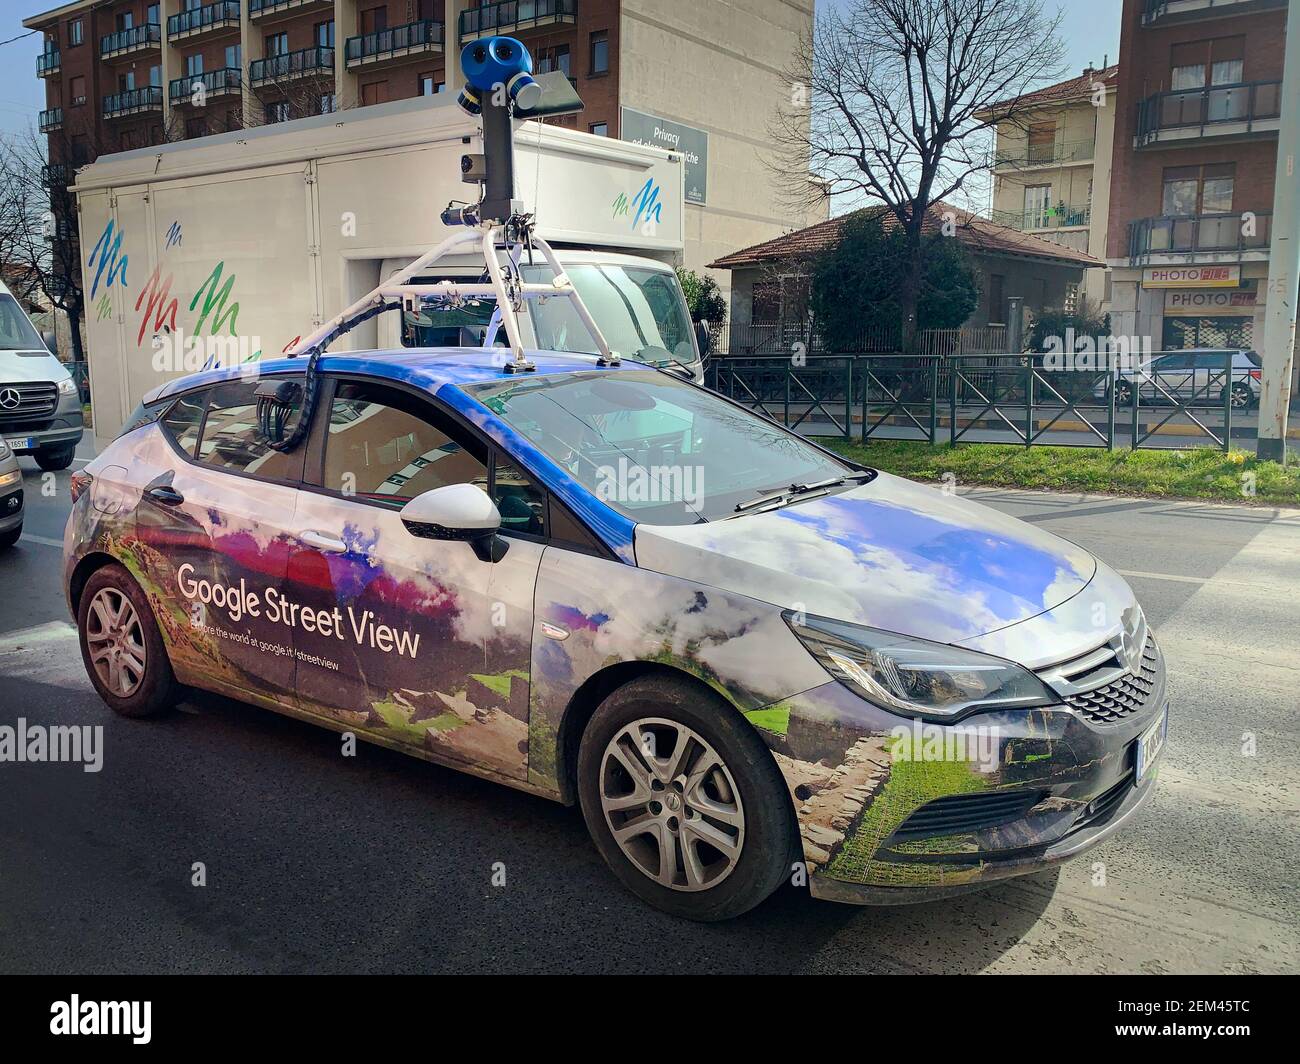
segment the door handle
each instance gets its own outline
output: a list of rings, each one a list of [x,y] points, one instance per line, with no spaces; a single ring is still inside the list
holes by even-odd
[[[170,506],[181,505],[184,501],[184,496],[168,485],[160,485],[148,489],[146,493],[149,498],[158,503]]]
[[[331,553],[340,554],[346,551],[346,544],[339,538],[314,530],[301,532],[298,538],[304,543],[324,553]]]

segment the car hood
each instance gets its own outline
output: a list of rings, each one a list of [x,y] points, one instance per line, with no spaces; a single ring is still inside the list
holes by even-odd
[[[1086,587],[1098,568],[1095,559],[1084,549],[1030,525],[968,500],[883,473],[853,490],[771,511],[707,524],[676,526],[638,525],[634,534],[637,566],[742,594],[791,609],[950,644],[987,635],[1056,608]]]
[[[70,375],[66,367],[52,354],[47,351],[28,351],[0,350],[0,383],[58,382]]]

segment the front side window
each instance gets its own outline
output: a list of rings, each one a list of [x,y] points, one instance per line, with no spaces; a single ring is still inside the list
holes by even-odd
[[[232,472],[245,473],[278,480],[296,479],[302,467],[302,453],[289,454],[273,449],[271,442],[285,439],[293,432],[302,414],[302,385],[287,390],[283,402],[258,395],[260,389],[265,391],[290,381],[277,378],[265,378],[261,381],[237,381],[221,384],[210,389],[196,455],[196,461]]]
[[[587,372],[490,382],[468,388],[469,393],[613,509],[641,523],[676,525],[733,517],[736,506],[769,491],[797,484],[812,484],[849,476],[856,471],[795,435],[673,375],[641,369],[613,373]]]
[[[544,491],[534,482],[533,478],[515,464],[498,455],[494,462],[491,495],[501,515],[501,526],[503,531],[516,532],[540,537],[546,535],[546,499]]]
[[[451,484],[472,483],[488,489],[487,457],[480,444],[460,431],[450,419],[425,402],[402,391],[368,383],[341,382],[331,404],[321,486],[335,492],[398,509],[421,493]]]
[[[0,293],[0,350],[45,350],[45,346],[37,332],[12,296],[4,293]]]

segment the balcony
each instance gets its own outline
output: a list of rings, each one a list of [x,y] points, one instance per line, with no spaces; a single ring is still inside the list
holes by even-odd
[[[253,61],[249,69],[249,84],[255,87],[312,76],[332,76],[334,72],[334,48],[313,47]]]
[[[1271,237],[1272,210],[1264,211],[1177,217],[1165,216],[1138,220],[1129,224],[1129,256],[1131,264],[1172,265],[1258,261],[1267,261]]]
[[[41,171],[41,184],[47,188],[55,189],[67,187],[70,172],[67,164],[43,164]]]
[[[1089,227],[1091,219],[1091,204],[1066,205],[1060,204],[1017,211],[991,211],[991,220],[997,223],[1022,232],[1047,232],[1063,229]]]
[[[1281,81],[1260,81],[1214,86],[1193,90],[1179,90],[1160,93],[1140,102],[1135,148],[1199,143],[1209,139],[1241,139],[1276,134],[1280,124]]]
[[[169,82],[168,95],[170,102],[174,105],[188,105],[203,106],[207,99],[242,93],[242,72],[240,68],[222,68],[212,71],[174,79]]]
[[[501,2],[470,8],[461,12],[459,19],[460,36],[463,40],[497,34],[511,34],[561,25],[571,25],[576,22],[577,0],[507,0]]]
[[[1142,21],[1144,27],[1155,25],[1168,25],[1211,18],[1219,18],[1242,14],[1249,14],[1286,7],[1288,0],[1145,0]]]
[[[240,31],[240,5],[238,0],[220,0],[220,2],[212,3],[170,16],[167,21],[168,40],[175,41],[211,34],[215,36],[221,31]]]
[[[163,103],[162,86],[147,86],[105,96],[103,100],[102,113],[103,118],[110,119],[123,117],[155,111],[161,111]]]
[[[63,107],[55,107],[50,109],[41,111],[39,115],[39,129],[43,134],[60,130],[63,126]]]
[[[37,58],[37,76],[43,78],[57,75],[61,69],[61,52],[55,49],[42,52]]]
[[[994,167],[1001,170],[1024,169],[1039,167],[1056,167],[1089,163],[1095,158],[1095,140],[1088,139],[1077,141],[1063,141],[1046,144],[1027,145],[1023,141],[997,151],[994,158]]]
[[[102,59],[120,58],[153,51],[161,51],[162,28],[159,23],[147,23],[142,25],[119,31],[101,37],[100,55]]]
[[[297,15],[311,12],[328,11],[332,13],[334,9],[334,0],[248,0],[248,14],[251,21],[262,23],[272,22]]]
[[[443,22],[424,20],[398,26],[366,35],[347,38],[345,45],[345,58],[348,69],[384,66],[407,58],[441,54],[443,50]]]

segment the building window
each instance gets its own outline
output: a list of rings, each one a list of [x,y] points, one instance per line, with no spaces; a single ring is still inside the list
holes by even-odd
[[[1052,185],[1045,185],[1027,186],[1024,190],[1024,205],[1023,224],[1026,229],[1047,228],[1051,202]]]
[[[387,29],[387,6],[370,8],[361,12],[360,22],[362,35],[367,35]]]
[[[206,120],[204,116],[200,115],[186,120],[185,125],[185,135],[187,139],[196,139],[207,135]]]
[[[1209,214],[1228,214],[1232,212],[1235,180],[1235,164],[1230,163],[1165,169],[1163,176],[1162,214],[1167,217],[1190,217]]]
[[[68,42],[70,47],[81,45],[84,41],[84,27],[82,19],[76,19],[68,22]]]
[[[83,134],[75,134],[71,139],[70,150],[71,160],[74,165],[83,165],[89,161],[89,142],[87,136]]]
[[[445,83],[441,80],[439,75],[433,74],[422,74],[419,79],[419,96],[430,96],[438,94],[445,91]]]
[[[589,132],[599,136],[608,136],[608,124],[603,122],[589,124]]]
[[[316,46],[322,48],[333,48],[335,43],[335,24],[333,20],[315,24],[315,38]]]
[[[270,34],[265,37],[265,54],[268,58],[288,54],[288,35],[285,31],[280,33]]]
[[[599,31],[591,34],[590,39],[590,74],[595,75],[609,73],[609,48],[607,31]]]
[[[539,51],[535,69],[536,73],[546,73],[554,71],[560,71],[567,77],[571,77],[571,64],[570,49],[567,44],[563,44]]]
[[[160,24],[160,10],[159,5],[155,3],[148,6],[146,10],[146,16],[145,20],[146,24]]]
[[[990,325],[999,324],[1006,324],[1005,281],[1005,275],[991,274],[989,278],[989,301],[988,312]]]
[[[187,77],[195,77],[203,74],[203,55],[201,52],[185,56],[186,72]]]
[[[85,77],[81,75],[71,77],[69,84],[70,100],[71,106],[83,106],[86,102],[86,82]]]
[[[1030,127],[1028,135],[1028,149],[1027,162],[1031,164],[1052,162],[1055,156],[1057,127],[1055,123],[1033,123]]]
[[[329,114],[337,112],[337,101],[334,93],[320,95],[318,102],[318,114]]]
[[[238,44],[225,46],[225,66],[228,68],[238,69],[242,68],[242,45]]]
[[[162,83],[162,75],[160,66],[156,65],[150,67],[149,74],[149,86],[160,87]]]
[[[268,124],[272,124],[290,121],[290,109],[288,101],[276,101],[266,105],[266,120]]]
[[[116,30],[120,32],[134,28],[134,17],[133,13],[129,11],[119,12],[115,15],[115,24]]]
[[[388,102],[388,81],[379,81],[369,83],[362,86],[361,103],[366,106]]]
[[[129,71],[118,75],[118,89],[119,93],[129,92],[135,90],[135,75],[134,71]]]

